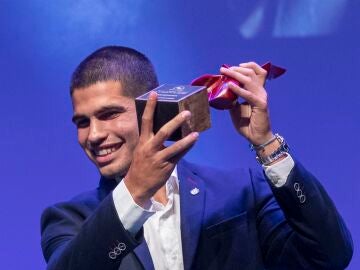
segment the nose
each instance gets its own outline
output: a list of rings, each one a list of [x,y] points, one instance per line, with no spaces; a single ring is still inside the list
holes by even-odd
[[[92,144],[96,144],[100,143],[104,140],[106,139],[107,135],[106,130],[102,122],[97,119],[91,119],[89,127],[88,139],[88,143]]]

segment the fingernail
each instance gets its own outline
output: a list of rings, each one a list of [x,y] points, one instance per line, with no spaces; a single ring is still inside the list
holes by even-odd
[[[191,114],[191,112],[189,111],[184,111],[182,112],[182,116],[185,120],[186,119],[190,118]]]
[[[152,99],[156,99],[157,95],[157,92],[153,91],[151,91],[149,95],[149,98]]]
[[[199,137],[199,133],[197,132],[192,132],[192,134],[191,134],[194,138],[198,138]]]

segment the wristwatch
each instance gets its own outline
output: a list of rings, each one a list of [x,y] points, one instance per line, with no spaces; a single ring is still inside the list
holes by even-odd
[[[265,165],[266,166],[282,157],[286,156],[289,153],[290,149],[288,145],[285,141],[283,137],[277,134],[276,135],[275,134],[276,138],[279,141],[280,145],[274,152],[267,156],[263,157],[262,157],[258,155],[257,154],[256,159],[261,165]]]

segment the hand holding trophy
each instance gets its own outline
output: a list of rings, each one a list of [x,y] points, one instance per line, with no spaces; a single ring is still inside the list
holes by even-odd
[[[190,85],[184,85],[164,84],[136,98],[136,104],[138,120],[139,125],[141,125],[141,118],[150,92],[153,91],[157,92],[158,98],[154,119],[154,133],[156,133],[162,126],[173,118],[182,111],[187,110],[191,112],[192,116],[185,124],[171,135],[168,140],[173,141],[179,140],[194,131],[201,132],[211,127],[210,112],[209,106],[221,110],[227,110],[234,107],[238,98],[229,87],[229,83],[240,84],[238,81],[225,75],[219,75],[205,74],[193,80]],[[266,80],[274,79],[282,75],[287,70],[268,62],[260,67],[267,71]],[[229,68],[229,66],[224,64],[222,67]]]

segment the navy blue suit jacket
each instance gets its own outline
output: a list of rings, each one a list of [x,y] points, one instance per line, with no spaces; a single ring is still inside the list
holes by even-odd
[[[284,186],[280,188],[271,187],[262,173],[249,169],[236,170],[227,172],[211,168],[201,167],[182,161],[178,165],[178,172],[180,188],[181,230],[184,264],[184,269],[344,269],[350,261],[353,252],[351,236],[333,203],[319,182],[297,162]],[[44,211],[41,222],[43,254],[50,270],[128,269],[153,269],[152,260],[141,230],[135,239],[125,230],[116,213],[111,192],[117,184],[114,180],[102,179],[97,190],[82,194],[67,202],[54,205]],[[124,243],[124,249],[116,259],[109,258],[109,253],[120,243]],[[193,195],[190,191],[197,187],[200,193]]]

